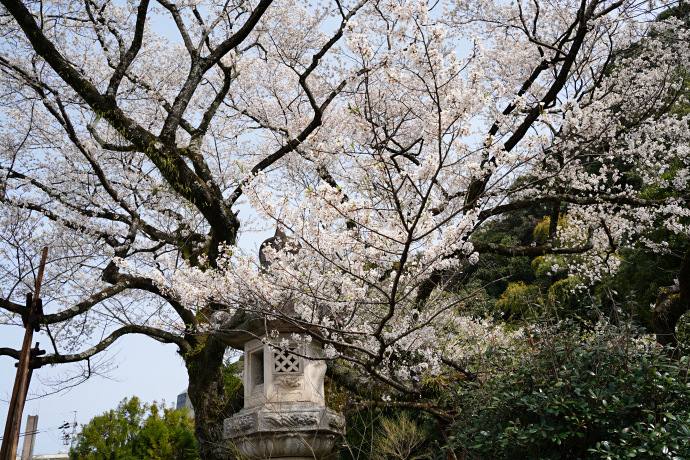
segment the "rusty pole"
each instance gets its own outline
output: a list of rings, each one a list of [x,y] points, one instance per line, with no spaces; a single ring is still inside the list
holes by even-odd
[[[15,460],[23,410],[28,390],[29,382],[31,376],[29,372],[29,363],[31,352],[31,345],[34,329],[38,330],[39,324],[35,324],[34,320],[38,312],[40,289],[48,250],[46,246],[43,251],[35,288],[35,294],[27,293],[26,306],[28,313],[28,319],[25,324],[26,330],[18,364],[18,367],[9,408],[0,455],[0,460]]]

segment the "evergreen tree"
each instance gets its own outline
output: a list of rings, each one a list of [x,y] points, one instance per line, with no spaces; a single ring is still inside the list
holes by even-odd
[[[189,460],[198,458],[196,442],[194,437],[193,422],[186,410],[177,410],[163,406],[143,404],[134,396],[130,399],[125,398],[116,409],[95,417],[84,426],[77,438],[76,446],[70,450],[70,460],[149,460]]]

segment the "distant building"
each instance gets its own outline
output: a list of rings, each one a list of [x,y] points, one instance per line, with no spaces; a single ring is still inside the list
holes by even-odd
[[[24,441],[22,451],[21,460],[30,460],[33,456],[33,452],[36,435],[37,431],[38,415],[28,415],[26,424],[25,429]]]
[[[69,459],[68,451],[66,450],[60,450],[57,454],[53,454],[37,455],[31,457],[31,460],[65,460]]]
[[[53,454],[31,455],[30,460],[69,460],[69,455],[67,450],[60,450],[57,454]],[[15,460],[21,460],[21,456],[17,455]]]
[[[193,419],[194,415],[194,409],[190,400],[187,390],[183,391],[185,392],[179,394],[177,397],[176,409],[186,408],[189,410],[189,414]]]

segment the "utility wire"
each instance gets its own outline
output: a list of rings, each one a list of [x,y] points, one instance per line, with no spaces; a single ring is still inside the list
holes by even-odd
[[[62,428],[62,426],[58,427],[55,427],[38,430],[25,431],[24,433],[20,433],[18,437],[22,437],[27,435],[36,434],[52,431],[54,431]],[[4,439],[0,436],[0,441]]]

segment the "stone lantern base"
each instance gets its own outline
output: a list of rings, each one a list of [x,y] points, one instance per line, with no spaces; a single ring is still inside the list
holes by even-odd
[[[244,409],[224,421],[224,437],[232,442],[241,456],[249,460],[262,460],[266,459],[277,460],[330,460],[338,457],[332,453],[335,445],[344,435],[345,420],[342,415],[330,409],[310,403],[274,404],[267,403],[266,405]]]

